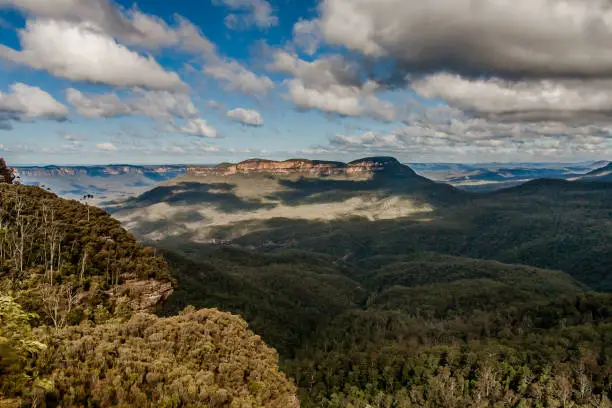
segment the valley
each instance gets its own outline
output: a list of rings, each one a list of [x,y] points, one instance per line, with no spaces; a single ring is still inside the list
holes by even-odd
[[[106,210],[149,249],[141,250],[128,238],[112,238],[138,255],[113,255],[113,244],[99,242],[101,251],[77,246],[63,259],[78,267],[91,255],[88,283],[81,282],[78,269],[61,267],[61,281],[83,292],[79,315],[72,314],[63,334],[44,338],[54,352],[46,357],[50,368],[60,359],[78,359],[81,336],[108,334],[109,341],[94,352],[98,355],[124,334],[122,323],[135,327],[153,326],[156,334],[124,338],[131,351],[122,358],[141,358],[135,348],[164,338],[206,349],[197,337],[172,340],[172,327],[187,327],[205,334],[212,321],[220,332],[226,318],[209,310],[215,309],[241,316],[251,330],[279,354],[279,368],[293,384],[288,385],[274,372],[274,356],[264,357],[265,385],[276,389],[267,401],[283,401],[309,408],[536,406],[562,406],[568,400],[576,407],[604,406],[612,396],[612,351],[608,340],[612,334],[612,223],[612,183],[545,178],[491,192],[471,192],[428,179],[391,157],[370,157],[348,163],[295,160],[280,162],[257,160],[214,166],[188,166],[183,174],[165,181],[138,195],[106,204]],[[89,369],[81,365],[78,371],[57,379],[55,392],[67,398],[107,398],[72,387],[70,378],[86,376]],[[17,186],[44,204],[55,196],[35,187]],[[17,300],[28,312],[44,306],[27,300],[28,286],[23,286]],[[96,223],[115,228],[105,212],[95,209]],[[160,317],[120,317],[142,309],[153,310]],[[206,393],[188,398],[220,398],[213,387],[201,385]],[[185,365],[185,354],[166,355],[176,365]],[[232,389],[234,401],[245,395],[238,381]],[[67,200],[72,211],[84,211],[88,206]],[[231,349],[238,356],[253,343],[242,339],[240,349]],[[86,330],[73,325],[84,320],[97,325]],[[84,223],[71,237],[89,234]],[[249,385],[252,398],[268,398]],[[100,299],[91,288],[93,283],[105,293]],[[223,337],[210,339],[224,350]],[[246,363],[241,359],[236,366],[241,371]],[[174,392],[168,388],[153,398]],[[217,384],[231,380],[220,375]],[[101,365],[100,356],[89,364]],[[135,277],[127,269],[140,270]],[[216,363],[218,354],[208,356]]]
[[[187,305],[219,308],[243,315],[253,329],[281,353],[281,367],[295,380],[303,407],[425,406],[430,407],[479,406],[485,399],[505,405],[558,401],[562,383],[573,389],[580,380],[573,370],[579,365],[586,370],[594,397],[573,400],[580,406],[609,398],[610,363],[606,356],[611,325],[612,273],[608,263],[612,256],[612,184],[544,179],[489,193],[471,193],[429,180],[390,158],[366,158],[372,164],[348,176],[344,170],[301,168],[294,174],[284,162],[278,169],[270,162],[259,165],[199,169],[110,208],[110,212],[145,241],[163,250],[178,287],[163,308],[169,316]],[[597,355],[598,361],[586,364],[587,355]],[[492,387],[487,397],[480,395],[482,387]]]
[[[0,408],[612,408],[612,0],[176,0],[0,0],[0,363]]]

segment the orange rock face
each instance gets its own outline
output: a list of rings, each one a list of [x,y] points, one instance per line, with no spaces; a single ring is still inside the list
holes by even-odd
[[[408,167],[401,164],[394,158],[386,157],[368,158],[355,161],[347,164],[340,162],[322,161],[302,159],[292,159],[284,161],[275,161],[260,159],[250,159],[237,164],[213,166],[193,166],[188,168],[188,174],[195,176],[226,176],[240,174],[255,174],[262,173],[266,174],[289,175],[294,174],[306,176],[354,175],[369,174],[391,170],[404,170],[411,171]]]

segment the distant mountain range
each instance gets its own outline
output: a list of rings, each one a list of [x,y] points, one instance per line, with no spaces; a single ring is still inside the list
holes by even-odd
[[[300,172],[304,175],[327,175],[366,170],[357,161],[350,163],[297,159],[280,162],[258,159],[251,159],[238,164],[222,164],[214,166],[162,165],[111,165],[89,166],[16,166],[16,172],[23,184],[43,186],[66,198],[79,198],[86,194],[93,194],[95,203],[118,200],[143,193],[156,185],[188,173],[192,175],[227,172],[240,172],[244,169],[254,170],[253,165],[263,171],[268,166],[275,167],[277,173]],[[445,163],[410,163],[405,168],[434,181],[449,184],[463,190],[479,192],[492,191],[517,185],[537,178],[552,178],[591,181],[612,181],[612,169],[607,168],[610,162],[604,161],[578,163],[493,163],[471,164]]]
[[[468,164],[410,164],[418,173],[437,181],[447,183],[464,190],[478,192],[493,191],[518,185],[531,180],[545,178],[576,180],[588,173],[604,167],[611,162],[605,161],[574,163],[506,163],[502,164],[496,163]]]
[[[22,183],[29,185],[35,185],[50,189],[61,196],[68,198],[79,198],[86,194],[92,194],[96,202],[119,199],[136,194],[142,193],[158,183],[175,178],[185,173],[187,166],[179,165],[140,166],[136,165],[110,165],[106,166],[45,166],[15,167],[16,173]]]

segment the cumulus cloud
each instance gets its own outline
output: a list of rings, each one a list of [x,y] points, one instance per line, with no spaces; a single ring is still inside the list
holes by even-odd
[[[271,79],[263,75],[258,75],[251,71],[235,60],[231,59],[226,59],[216,56],[208,60],[203,69],[204,73],[223,83],[225,88],[230,91],[239,91],[248,95],[263,94],[267,94],[270,90],[274,88],[274,84]]]
[[[360,134],[340,134],[331,138],[328,146],[316,146],[315,150],[321,154],[380,155],[381,154],[394,155],[411,160],[497,161],[520,160],[558,160],[562,158],[574,159],[578,156],[603,156],[612,154],[612,127],[604,124],[584,124],[574,125],[555,121],[551,122],[521,122],[505,123],[466,115],[459,110],[447,107],[434,107],[411,113],[403,125],[389,132],[376,132],[370,131]]]
[[[306,54],[311,55],[315,54],[319,47],[322,41],[322,34],[319,19],[309,20],[300,19],[293,27],[293,43],[299,48],[303,50]]]
[[[166,71],[153,57],[134,52],[125,46],[153,49],[173,47],[198,56],[205,62],[204,73],[223,83],[227,90],[238,91],[251,95],[265,94],[273,88],[274,84],[268,77],[254,73],[236,60],[220,56],[216,46],[202,33],[201,29],[182,16],[175,15],[171,24],[159,17],[144,13],[135,7],[127,10],[116,6],[110,0],[59,0],[51,2],[44,0],[0,0],[0,7],[16,7],[36,18],[27,22],[25,29],[19,30],[22,52],[0,45],[0,57],[35,68],[48,71],[54,75],[74,80],[105,84],[118,87],[140,87],[152,89],[175,90],[186,89],[185,85],[176,73]],[[233,10],[240,11],[243,17],[260,25],[276,23],[269,4],[262,0],[219,0]]]
[[[214,54],[216,51],[216,47],[208,38],[204,36],[200,28],[196,26],[185,18],[180,16],[175,16],[179,24],[177,31],[182,49],[191,53],[207,55],[208,54]]]
[[[114,151],[118,150],[116,146],[113,143],[107,142],[103,143],[96,144],[96,148],[99,150],[104,151]]]
[[[396,115],[394,106],[377,98],[374,94],[381,89],[376,82],[369,80],[363,80],[358,64],[350,62],[339,56],[326,57],[310,62],[302,60],[284,51],[277,51],[274,55],[274,59],[267,69],[293,76],[285,82],[289,91],[288,96],[299,109],[315,109],[344,116],[363,116],[367,115],[384,120],[393,120]]]
[[[143,115],[154,119],[169,120],[175,117],[184,118],[196,117],[200,113],[193,103],[189,95],[164,91],[151,91],[140,89],[133,90],[129,96],[122,99],[115,93],[93,94],[85,94],[70,87],[66,92],[67,100],[76,108],[78,113],[88,118],[105,118],[132,115]]]
[[[19,9],[33,16],[49,19],[73,21],[73,22],[88,21],[117,34],[123,32],[134,33],[135,31],[128,20],[107,0],[56,0],[52,1],[44,0],[0,0],[0,7],[11,7]]]
[[[499,0],[495,1],[449,0],[414,1],[396,0],[377,1],[361,0],[323,0],[321,17],[322,29],[328,41],[376,58],[384,57],[395,61],[408,72],[421,71],[452,71],[462,74],[471,75],[483,73],[507,78],[530,77],[609,77],[612,70],[612,52],[608,46],[612,33],[612,10],[606,0],[583,1],[579,0]]]
[[[213,4],[224,6],[235,13],[229,14],[225,20],[225,25],[231,29],[245,29],[255,26],[261,29],[265,29],[278,25],[279,22],[269,2],[265,0],[213,0]]]
[[[258,111],[241,108],[237,108],[227,112],[227,117],[231,119],[242,123],[246,125],[253,126],[264,126],[264,120],[262,116]]]
[[[125,44],[154,49],[175,46],[180,46],[184,49],[191,52],[209,52],[213,46],[192,23],[180,16],[176,16],[177,25],[172,27],[161,18],[143,13],[135,7],[126,11],[114,6],[113,2],[106,0],[0,0],[0,7],[10,7],[17,8],[34,17],[76,23],[88,22],[112,37],[118,39]]]
[[[86,94],[71,88],[66,91],[68,101],[76,107],[78,113],[88,118],[106,118],[130,115],[142,115],[160,121],[166,131],[193,136],[212,138],[218,137],[217,131],[204,120],[199,117],[200,112],[195,106],[189,96],[185,94],[179,94],[163,91],[149,91],[135,88],[128,96],[122,98],[115,93],[95,94]],[[182,126],[177,123],[177,119],[183,122]]]
[[[69,112],[68,108],[48,93],[37,87],[31,86],[21,83],[16,83],[10,86],[10,93],[4,93],[0,92],[0,127],[4,130],[10,130],[12,127],[10,121],[20,121],[33,120],[40,118],[62,121],[67,119]]]
[[[450,74],[436,74],[416,81],[411,85],[419,94],[428,98],[441,98],[453,106],[476,115],[497,120],[541,121],[545,120],[578,121],[608,120],[612,111],[612,80],[540,80],[513,82],[496,79],[487,79],[471,80]]]
[[[47,20],[27,21],[26,28],[19,31],[22,52],[0,45],[0,57],[18,63],[24,64],[36,69],[45,70],[57,76],[74,80],[105,84],[121,87],[130,87],[135,86],[153,89],[184,89],[186,86],[176,73],[166,71],[150,56],[143,56],[119,44],[112,38],[90,24],[84,23],[75,24],[63,21]]]
[[[173,121],[171,122],[169,130],[183,134],[191,136],[201,137],[208,138],[217,138],[218,134],[217,130],[208,124],[207,121],[199,118],[191,118],[182,126]]]

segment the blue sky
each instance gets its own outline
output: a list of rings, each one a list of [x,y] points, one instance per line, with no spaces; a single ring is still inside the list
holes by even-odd
[[[407,161],[477,162],[482,161],[561,161],[609,158],[612,148],[608,118],[612,108],[612,85],[605,76],[612,66],[604,52],[609,33],[603,29],[601,42],[587,31],[592,18],[608,18],[609,10],[594,11],[564,0],[497,1],[479,10],[467,0],[436,0],[425,6],[415,0],[368,2],[361,0],[211,0],[137,1],[81,0],[0,0],[0,153],[12,164],[212,163],[258,157],[281,159],[296,157],[349,160],[368,155],[392,155]],[[553,3],[567,3],[576,10],[569,16]],[[598,57],[572,59],[577,51]],[[543,56],[547,64],[529,55]],[[548,13],[533,13],[548,7]]]

